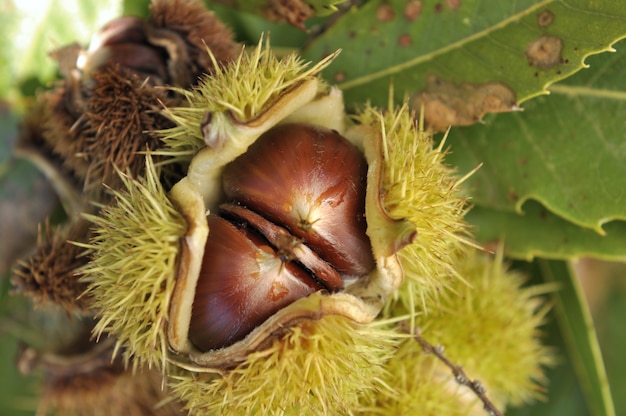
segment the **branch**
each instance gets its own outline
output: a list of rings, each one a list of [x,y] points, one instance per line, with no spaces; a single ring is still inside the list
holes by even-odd
[[[471,389],[482,402],[484,408],[490,416],[503,416],[502,412],[498,410],[494,404],[489,399],[486,395],[486,390],[479,380],[470,380],[462,368],[462,367],[451,362],[444,354],[444,347],[440,345],[433,346],[428,342],[418,333],[414,334],[414,338],[422,347],[425,353],[431,353],[437,357],[442,362],[451,369],[457,383],[465,386]]]

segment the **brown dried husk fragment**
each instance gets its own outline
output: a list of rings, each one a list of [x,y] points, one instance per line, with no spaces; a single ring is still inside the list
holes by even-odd
[[[119,177],[114,166],[134,176],[142,175],[145,167],[143,152],[147,150],[157,150],[161,145],[160,139],[149,131],[171,127],[173,123],[161,114],[162,105],[175,105],[178,101],[167,90],[155,87],[118,65],[108,65],[93,74],[91,87],[79,87],[68,82],[62,83],[55,89],[41,94],[36,105],[30,112],[32,121],[24,127],[17,147],[35,149],[48,160],[56,161],[55,165],[73,179],[79,189],[87,191],[89,198],[101,201],[106,200],[103,184],[115,189],[120,186]],[[84,112],[80,117],[73,116],[74,98],[73,88],[81,88],[79,95],[89,97],[83,102]],[[165,169],[164,174],[179,175],[172,170]]]
[[[151,6],[150,30],[149,35],[150,41],[166,48],[176,68],[169,68],[173,79],[177,72],[189,71],[191,76],[187,85],[182,82],[174,83],[174,85],[187,88],[196,84],[199,77],[206,73],[212,73],[214,65],[210,56],[206,53],[208,48],[218,64],[223,64],[235,59],[238,55],[240,47],[233,39],[232,31],[226,26],[210,11],[206,10],[202,2],[195,0],[154,0]],[[178,37],[174,36],[166,31],[174,32]],[[184,65],[184,69],[179,67]]]
[[[86,103],[86,110],[81,120],[84,125],[83,142],[79,154],[88,161],[89,167],[85,177],[85,189],[101,190],[103,183],[116,190],[120,185],[119,176],[114,167],[135,177],[143,175],[145,167],[145,157],[142,153],[147,150],[157,150],[161,145],[159,138],[150,132],[172,126],[171,122],[161,114],[161,106],[175,104],[175,99],[168,96],[165,89],[155,88],[139,78],[118,66],[109,66],[93,74],[94,86],[90,90],[90,96]]]
[[[69,313],[87,313],[90,307],[91,299],[87,296],[82,296],[87,286],[80,280],[79,268],[85,265],[88,259],[80,254],[84,250],[70,241],[86,241],[89,235],[87,222],[76,223],[68,230],[57,227],[52,231],[47,221],[44,226],[40,225],[36,251],[29,258],[19,261],[14,270],[12,281],[16,291],[24,295],[32,297],[38,305],[44,305],[49,302],[57,305]]]

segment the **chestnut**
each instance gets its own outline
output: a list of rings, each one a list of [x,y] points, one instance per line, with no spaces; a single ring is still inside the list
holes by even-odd
[[[83,71],[85,77],[93,77],[93,72],[100,70],[104,67],[117,65],[138,75],[143,79],[149,78],[151,82],[159,84],[168,81],[167,62],[168,58],[164,49],[151,43],[146,33],[147,27],[146,22],[136,17],[126,16],[115,19],[104,26],[99,33],[94,35],[87,51],[83,53],[77,63],[78,67]]]
[[[365,202],[367,163],[362,153],[351,143],[335,131],[314,125],[302,123],[291,123],[277,126],[265,133],[241,156],[226,167],[223,173],[223,185],[226,198],[238,202],[259,213],[277,224],[282,224],[294,235],[302,239],[345,275],[361,276],[375,268],[370,241],[366,235]]]
[[[226,166],[222,178],[224,195],[228,202],[219,206],[219,215],[212,214],[207,217],[209,231],[193,303],[188,339],[199,349],[205,351],[222,348],[240,340],[280,309],[317,291],[337,292],[343,289],[345,280],[368,274],[375,266],[370,242],[366,233],[365,198],[367,163],[362,153],[351,143],[335,131],[309,124],[291,123],[277,126],[267,131],[242,155]]]

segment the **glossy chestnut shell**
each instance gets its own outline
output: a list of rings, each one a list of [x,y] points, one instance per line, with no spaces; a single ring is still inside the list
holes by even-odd
[[[375,267],[370,241],[366,234],[365,199],[367,164],[363,155],[357,148],[335,131],[308,124],[282,124],[266,132],[241,156],[226,166],[223,175],[223,190],[227,203],[220,205],[219,216],[212,214],[207,217],[209,232],[192,309],[189,338],[198,349],[205,351],[221,348],[239,341],[277,311],[299,299],[317,291],[337,292],[343,289],[345,279],[363,276]]]
[[[358,276],[365,274],[375,268],[370,242],[366,235],[365,200],[367,165],[365,158],[359,150],[335,131],[307,124],[284,124],[270,130],[251,146],[249,150],[225,169],[223,177],[224,189],[227,199],[236,201],[259,213],[275,223],[284,225],[293,235],[302,239],[343,274]]]

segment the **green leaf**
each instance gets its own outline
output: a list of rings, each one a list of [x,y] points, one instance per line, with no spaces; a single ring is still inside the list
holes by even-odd
[[[486,125],[452,129],[448,143],[453,151],[448,160],[459,167],[461,171],[468,171],[482,162],[483,166],[468,182],[474,203],[482,207],[503,211],[524,212],[523,204],[530,199],[538,200],[553,213],[580,226],[590,228],[603,235],[606,231],[605,222],[626,219],[626,132],[621,115],[626,112],[626,75],[623,71],[626,61],[626,43],[620,43],[618,53],[596,56],[590,59],[591,69],[583,71],[561,84],[550,87],[554,94],[526,103],[525,112],[501,115],[489,119]]]
[[[369,100],[375,105],[386,107],[389,88],[393,82],[396,103],[408,96],[417,99],[426,88],[426,104],[438,104],[431,94],[438,92],[448,100],[460,99],[458,111],[446,115],[470,124],[476,121],[484,110],[509,111],[514,105],[542,93],[548,84],[568,76],[582,68],[585,56],[610,49],[610,45],[626,35],[626,10],[622,2],[611,0],[542,0],[499,1],[467,0],[452,2],[433,2],[394,0],[368,1],[361,9],[352,9],[313,42],[304,52],[309,59],[317,60],[338,48],[343,48],[343,52],[324,74],[343,89],[348,103],[362,103]]]
[[[477,240],[488,245],[504,239],[505,254],[509,257],[520,259],[531,260],[536,257],[556,259],[568,259],[588,256],[610,260],[623,260],[626,256],[626,222],[615,221],[605,225],[606,235],[601,235],[592,230],[579,227],[549,212],[545,207],[534,201],[530,201],[523,205],[523,215],[512,212],[477,206],[468,213],[465,219],[474,226],[472,230]]]
[[[538,264],[546,281],[559,283],[560,289],[555,293],[556,302],[555,306],[557,318],[565,339],[569,356],[573,363],[582,386],[590,412],[595,416],[614,416],[615,412],[607,377],[590,313],[576,277],[564,262],[540,260]]]

